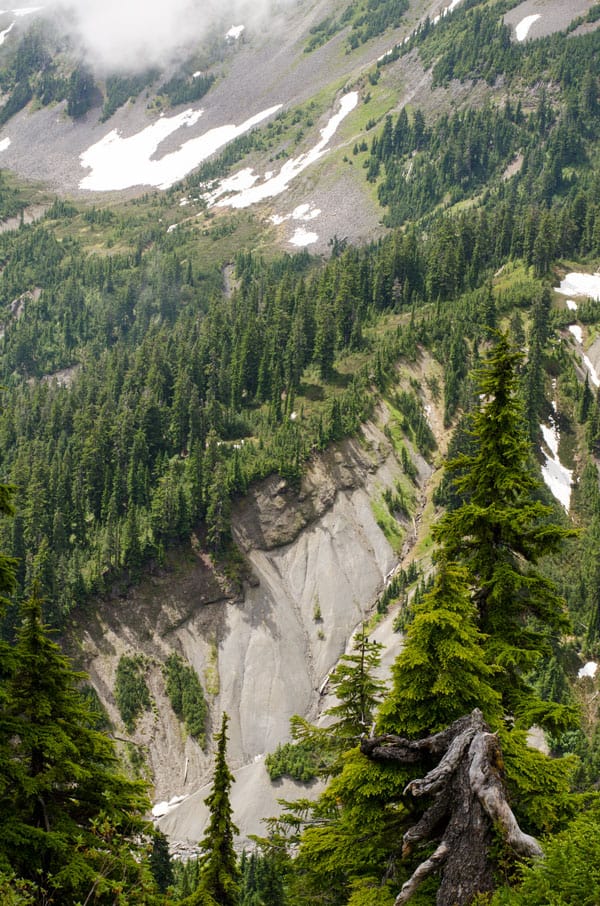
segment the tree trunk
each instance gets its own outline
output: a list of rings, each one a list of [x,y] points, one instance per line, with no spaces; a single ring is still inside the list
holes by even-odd
[[[420,740],[410,740],[389,734],[362,740],[361,750],[367,757],[378,762],[406,764],[430,763],[434,757],[439,762],[421,779],[411,781],[403,792],[414,797],[431,796],[432,802],[416,825],[409,829],[403,837],[403,855],[408,855],[416,845],[438,840],[439,844],[434,853],[419,866],[397,896],[395,906],[407,903],[423,880],[435,872],[441,872],[441,881],[436,900],[437,906],[466,906],[479,893],[492,890],[493,864],[490,855],[494,826],[519,856],[533,858],[542,856],[542,850],[535,839],[521,831],[507,801],[505,788],[501,774],[501,751],[497,738],[486,724],[480,711],[476,708],[471,714],[456,721],[446,730]]]

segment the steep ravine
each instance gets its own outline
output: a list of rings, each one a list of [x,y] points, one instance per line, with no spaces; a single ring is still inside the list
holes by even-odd
[[[152,577],[123,597],[106,603],[74,633],[81,639],[79,656],[106,706],[119,738],[130,739],[121,722],[112,695],[119,656],[143,652],[147,664],[146,677],[155,705],[138,722],[132,741],[143,750],[153,780],[155,801],[187,797],[162,818],[159,825],[174,840],[198,841],[207,815],[203,802],[210,784],[213,758],[186,736],[165,695],[161,667],[170,651],[176,650],[194,666],[206,690],[214,728],[223,709],[231,716],[228,760],[236,775],[231,799],[242,838],[262,831],[261,817],[277,813],[277,799],[306,795],[306,789],[285,781],[272,786],[264,769],[264,755],[289,737],[289,717],[296,712],[316,720],[323,681],[347,647],[353,631],[368,614],[398,558],[374,518],[371,502],[400,477],[401,469],[381,426],[387,416],[383,408],[375,421],[365,426],[361,438],[350,439],[313,459],[298,494],[276,475],[262,482],[236,507],[232,522],[236,541],[248,560],[252,575],[241,596],[233,593],[199,552],[167,574]],[[415,454],[422,482],[428,478],[430,468]]]

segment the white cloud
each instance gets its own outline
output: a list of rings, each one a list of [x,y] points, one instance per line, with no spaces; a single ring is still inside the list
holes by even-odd
[[[273,0],[45,0],[44,9],[59,16],[61,28],[67,28],[85,53],[90,64],[100,71],[131,71],[155,65],[162,66],[181,59],[181,50],[197,44],[212,27],[219,27],[223,41],[232,21],[257,21],[267,13]]]

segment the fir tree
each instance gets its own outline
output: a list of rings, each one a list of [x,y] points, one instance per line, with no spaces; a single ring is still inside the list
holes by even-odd
[[[383,729],[411,737],[437,732],[477,706],[483,711],[487,719],[497,723],[500,713],[500,697],[493,687],[495,671],[485,661],[483,646],[484,638],[477,628],[477,618],[466,571],[463,567],[442,561],[432,588],[414,608],[414,618],[409,626],[404,646],[393,667],[394,688],[380,709],[378,722]]]
[[[552,582],[544,576],[537,565],[541,557],[556,550],[573,532],[552,520],[553,509],[538,498],[541,481],[534,471],[531,450],[520,401],[517,368],[522,355],[511,346],[505,334],[498,334],[495,343],[477,374],[480,401],[471,418],[472,451],[456,457],[447,467],[456,474],[455,487],[463,502],[443,516],[434,528],[433,537],[441,543],[445,557],[463,563],[473,586],[478,613],[478,628],[487,637],[484,644],[486,660],[499,670],[494,686],[501,692],[504,710],[516,716],[525,727],[536,721],[553,729],[573,719],[572,710],[549,703],[540,703],[526,677],[547,650],[550,634],[564,631],[568,626],[565,604]]]
[[[324,776],[336,773],[342,768],[344,754],[357,745],[361,737],[369,732],[373,723],[375,710],[382,700],[386,685],[374,675],[380,663],[381,643],[371,641],[363,627],[354,637],[352,654],[344,654],[330,675],[328,685],[338,701],[324,712],[324,717],[333,719],[323,727],[316,726],[296,714],[290,720],[292,735],[298,744],[298,755],[312,752],[313,758],[309,768],[315,777],[318,773]]]
[[[199,885],[197,889],[186,902],[186,906],[194,906],[215,903],[219,906],[239,906],[239,872],[236,855],[233,845],[234,836],[238,831],[232,819],[232,810],[230,802],[230,790],[234,779],[226,760],[228,715],[224,712],[222,718],[221,728],[215,737],[217,748],[213,784],[211,793],[205,801],[210,813],[209,822],[200,845],[203,852],[199,864]]]

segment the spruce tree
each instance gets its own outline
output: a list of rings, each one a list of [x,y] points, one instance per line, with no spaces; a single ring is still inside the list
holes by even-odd
[[[199,885],[196,891],[186,902],[186,906],[194,906],[214,903],[220,906],[239,906],[239,869],[233,844],[234,836],[238,831],[232,819],[232,809],[230,801],[230,790],[234,779],[226,760],[228,715],[224,712],[222,716],[221,730],[215,736],[217,747],[212,791],[205,801],[210,813],[209,822],[200,845],[203,852],[199,862]]]
[[[36,903],[59,902],[69,903],[84,902],[88,896],[97,904],[114,903],[116,895],[127,891],[127,903],[152,903],[155,888],[142,853],[148,828],[143,817],[149,806],[143,784],[126,779],[118,770],[118,762],[112,741],[96,729],[96,717],[78,688],[84,675],[75,672],[67,658],[50,638],[42,619],[41,602],[36,592],[22,605],[22,621],[14,651],[14,670],[7,684],[3,718],[9,733],[7,760],[2,764],[5,783],[0,791],[0,867],[10,866],[15,875],[36,885]]]

